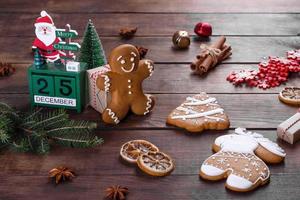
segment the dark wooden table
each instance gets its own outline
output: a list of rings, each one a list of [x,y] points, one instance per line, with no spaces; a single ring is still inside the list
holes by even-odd
[[[140,117],[129,115],[119,126],[108,126],[103,124],[98,113],[88,107],[82,114],[71,113],[73,118],[98,121],[99,127],[96,133],[105,140],[104,146],[93,149],[73,149],[54,147],[49,155],[43,156],[5,151],[0,152],[0,200],[30,199],[39,200],[45,199],[82,200],[103,199],[103,190],[110,185],[117,184],[129,187],[130,191],[128,199],[142,200],[193,199],[300,199],[300,143],[293,146],[278,140],[279,144],[287,151],[287,157],[283,164],[271,166],[271,183],[247,194],[237,194],[224,189],[224,181],[212,183],[199,180],[198,171],[203,160],[212,154],[211,145],[216,137],[231,132],[237,127],[251,128],[276,142],[276,128],[278,124],[296,112],[297,108],[280,103],[276,96],[283,86],[267,90],[262,90],[255,88],[236,88],[225,80],[227,75],[233,70],[254,68],[265,57],[270,55],[283,56],[287,50],[300,48],[300,0],[294,0],[206,0],[126,0],[100,0],[83,1],[61,0],[44,1],[38,0],[1,0],[0,5],[0,58],[14,63],[18,71],[10,77],[0,79],[0,100],[24,110],[29,110],[28,84],[25,70],[32,61],[30,47],[34,37],[33,23],[41,10],[45,9],[51,14],[57,27],[63,27],[67,22],[82,35],[88,18],[92,18],[108,54],[113,47],[126,42],[150,48],[147,57],[155,61],[155,73],[144,85],[145,90],[157,96],[157,104],[150,116]],[[231,119],[230,130],[217,132],[207,131],[197,136],[165,124],[166,116],[189,95],[198,93],[204,91],[216,97]],[[176,169],[171,175],[163,178],[150,177],[120,160],[119,151],[122,144],[133,139],[145,139],[152,142],[175,159]],[[203,78],[191,75],[189,64],[194,58],[201,43],[209,44],[220,35],[226,35],[233,49],[233,56]],[[176,30],[183,29],[189,31],[194,37],[193,28],[198,21],[207,21],[213,25],[213,36],[204,41],[193,39],[189,50],[177,51],[172,48],[171,37]],[[71,183],[55,186],[47,181],[48,170],[60,164],[68,165],[76,170],[78,177]],[[138,26],[137,36],[127,42],[118,38],[118,29],[125,26]],[[299,86],[299,75],[294,74],[287,84]]]

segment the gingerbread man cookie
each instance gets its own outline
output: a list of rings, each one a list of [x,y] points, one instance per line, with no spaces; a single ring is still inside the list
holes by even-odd
[[[226,114],[224,113],[224,109],[220,106],[215,98],[210,96],[203,92],[192,97],[187,97],[185,101],[178,107],[172,111],[169,115],[167,119],[167,123],[173,125],[183,128],[191,132],[201,132],[208,129],[213,130],[223,130],[229,128],[230,123],[228,118]]]
[[[225,187],[231,190],[239,192],[244,192],[252,190],[261,185],[265,184],[269,181],[270,175],[269,169],[265,163],[278,163],[283,161],[286,155],[283,149],[281,148],[275,143],[257,133],[253,133],[243,128],[235,128],[235,134],[230,134],[218,137],[213,145],[213,150],[217,152],[204,161],[200,170],[200,177],[204,179],[216,181],[227,178]]]
[[[111,100],[108,104],[102,115],[102,118],[104,122],[112,124],[118,124],[127,114],[129,110],[138,115],[145,115],[149,113],[152,109],[155,102],[154,97],[148,94],[143,94],[142,84],[143,80],[152,75],[154,67],[152,60],[140,60],[140,56],[137,48],[132,45],[126,44],[117,47],[113,49],[109,57],[109,64],[112,70],[98,77],[97,82],[97,87],[101,90],[111,93]]]

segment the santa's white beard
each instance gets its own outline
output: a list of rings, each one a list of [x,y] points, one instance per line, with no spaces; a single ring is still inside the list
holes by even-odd
[[[39,40],[45,44],[45,46],[49,46],[50,45],[54,43],[52,42],[54,42],[56,38],[55,28],[54,26],[50,28],[53,30],[53,29],[55,30],[51,32],[47,32],[46,34],[42,31],[38,31],[38,27],[36,27],[35,32],[36,35]]]

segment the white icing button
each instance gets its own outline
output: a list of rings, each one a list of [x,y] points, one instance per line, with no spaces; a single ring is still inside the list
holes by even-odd
[[[128,83],[131,83],[131,81],[132,80],[128,79]]]
[[[131,90],[130,92],[129,90],[128,94],[132,94]]]
[[[131,85],[128,85],[128,88],[131,88]]]

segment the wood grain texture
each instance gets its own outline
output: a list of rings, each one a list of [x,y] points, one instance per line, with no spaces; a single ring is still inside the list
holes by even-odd
[[[171,41],[171,37],[137,37],[130,40],[123,40],[118,37],[102,37],[101,39],[105,50],[108,56],[112,49],[121,44],[127,43],[145,47],[149,49],[149,52],[146,57],[158,63],[189,63],[193,61],[198,53],[200,44],[210,44],[215,41],[218,37],[211,37],[211,39],[193,39],[189,49],[185,50],[175,50]],[[300,49],[300,37],[228,37],[227,42],[232,46],[233,52],[233,56],[223,63],[257,63],[270,55],[275,56],[285,56],[285,52],[292,49]],[[31,63],[32,61],[31,45],[33,41],[32,37],[22,38],[14,37],[9,39],[1,37],[0,40],[0,49],[6,49],[0,52],[0,58],[3,58],[8,61],[14,63]],[[19,44],[17,49],[14,44]]]
[[[287,85],[291,85],[300,87],[300,83],[299,80],[300,74],[295,73],[291,73],[287,84],[284,84],[279,87],[272,88],[267,90],[263,90],[258,88],[252,88],[241,86],[236,87],[226,80],[226,77],[233,71],[238,71],[244,69],[258,69],[256,64],[249,65],[233,64],[223,64],[219,65],[205,76],[201,77],[194,75],[190,69],[190,64],[155,64],[155,70],[152,76],[144,81],[143,85],[144,89],[147,93],[197,93],[204,91],[211,93],[227,93],[225,94],[234,93],[270,93],[277,94]],[[15,64],[16,69],[16,73],[9,77],[0,78],[0,94],[28,93],[27,68],[30,64]]]
[[[149,0],[146,2],[142,0],[127,0],[126,3],[122,0],[114,0],[113,2],[109,0],[102,0],[78,1],[66,0],[62,1],[58,0],[54,0],[45,2],[38,0],[9,0],[9,1],[0,1],[0,11],[11,12],[39,12],[44,9],[54,12],[73,13],[78,13],[82,12],[86,13],[105,12],[155,12],[153,13],[162,12],[174,12],[172,13],[185,12],[189,13],[198,12],[212,13],[219,12],[231,13],[235,12],[300,12],[299,1],[295,0],[266,0],[262,1],[258,0],[212,0],[208,1],[204,0]]]
[[[131,114],[117,126],[104,125],[100,118],[100,114],[88,107],[82,114],[68,111],[73,119],[82,119],[96,121],[99,126],[95,133],[106,141],[103,145],[93,149],[73,149],[53,146],[50,153],[44,156],[13,152],[9,150],[0,151],[0,200],[28,200],[34,199],[57,200],[94,200],[103,199],[103,190],[108,186],[118,184],[129,187],[130,193],[127,200],[152,200],[229,199],[300,199],[300,159],[299,154],[300,143],[290,145],[276,138],[276,126],[295,113],[298,109],[281,103],[277,98],[277,94],[283,86],[266,91],[255,88],[241,88],[233,86],[224,79],[231,71],[243,68],[254,69],[256,64],[269,55],[284,56],[287,50],[300,48],[299,30],[300,0],[171,0],[113,0],[90,0],[86,1],[60,0],[43,1],[37,0],[9,0],[0,2],[0,59],[16,64],[17,72],[12,76],[0,79],[0,101],[8,103],[22,110],[30,110],[27,82],[26,68],[32,62],[31,45],[34,35],[34,21],[43,8],[51,14],[57,27],[70,23],[82,36],[87,20],[92,18],[100,36],[107,54],[116,46],[123,43],[130,43],[143,46],[149,49],[147,57],[155,61],[155,74],[144,85],[145,91],[154,94],[157,99],[155,108],[149,116],[139,117]],[[253,192],[238,194],[224,189],[224,181],[213,183],[198,179],[198,172],[201,164],[208,156],[212,155],[211,146],[215,138],[223,134],[232,133],[234,128],[239,126],[253,129],[276,142],[285,149],[287,155],[284,163],[277,165],[270,165],[271,175],[271,183]],[[190,134],[183,130],[165,124],[166,116],[187,97],[201,91],[206,91],[216,97],[229,116],[231,123],[230,131],[206,131],[202,134]],[[152,142],[175,159],[176,169],[171,175],[163,178],[157,178],[146,175],[134,166],[127,164],[119,158],[119,151],[122,144],[133,139],[145,139]],[[227,35],[233,50],[233,57],[202,78],[191,75],[189,65],[198,52],[200,43],[210,44],[220,35]],[[57,186],[49,183],[47,176],[50,169],[59,165],[66,165],[75,169],[78,175],[72,182]],[[181,51],[173,49],[171,39],[173,32],[183,28],[194,36],[189,50]],[[197,39],[193,33],[194,24],[199,21],[206,21],[212,23],[214,36],[209,39]],[[128,40],[122,40],[117,36],[119,28],[124,26],[135,26],[139,28],[135,38]],[[287,84],[299,86],[299,74],[293,74]]]
[[[64,14],[50,13],[57,28],[63,27],[68,23],[82,35],[85,29],[88,19],[92,19],[94,24],[97,28],[99,36],[118,36],[119,29],[123,27],[138,27],[138,30],[136,34],[137,37],[146,36],[172,36],[175,31],[179,29],[187,30],[192,35],[196,35],[193,31],[195,24],[201,21],[211,23],[213,27],[213,35],[232,35],[236,36],[240,35],[245,36],[253,35],[258,36],[274,36],[278,35],[283,36],[295,36],[300,33],[299,26],[300,14],[247,14],[243,13],[239,14],[182,14],[168,13],[164,14],[124,13],[87,14]],[[0,36],[4,37],[11,36],[34,36],[34,25],[35,19],[39,16],[38,12],[34,14],[6,13],[0,13],[0,25],[6,29],[0,29]],[[14,27],[10,25],[14,23]]]
[[[226,113],[229,117],[231,124],[231,128],[239,127],[256,128],[269,128],[273,129],[277,128],[278,124],[287,119],[297,111],[297,107],[292,107],[284,104],[279,101],[276,94],[215,94],[210,96],[216,97],[220,105],[224,108]],[[98,122],[98,127],[103,130],[110,129],[157,129],[179,129],[172,126],[166,125],[166,118],[171,111],[180,105],[189,94],[156,94],[156,105],[152,113],[146,116],[137,116],[133,114],[129,114],[120,124],[114,126],[112,125],[107,125],[102,122],[100,114],[91,108],[85,109],[83,113],[79,114],[70,111],[72,118],[80,120],[82,119],[94,121]],[[2,94],[0,97],[0,101],[6,102],[20,109],[26,110],[30,109],[29,98],[28,94]]]
[[[251,193],[236,193],[229,191],[224,188],[224,181],[213,183],[200,180],[197,175],[176,176],[172,176],[161,178],[155,178],[141,175],[139,176],[124,175],[120,176],[111,176],[107,175],[99,176],[79,176],[72,182],[56,186],[48,182],[46,175],[42,176],[7,176],[1,175],[0,178],[5,184],[0,189],[2,199],[9,200],[40,199],[54,200],[58,199],[71,200],[93,200],[104,199],[104,189],[111,185],[118,184],[129,187],[130,192],[127,199],[130,200],[140,199],[147,200],[171,200],[175,199],[186,200],[199,200],[206,199],[210,200],[219,199],[256,199],[260,200],[271,199],[280,199],[293,200],[298,198],[297,193],[300,188],[298,182],[300,174],[276,174],[271,177],[271,182]],[[11,190],[11,188],[16,188],[17,185],[18,190]],[[285,186],[289,184],[289,189]]]
[[[300,74],[295,73],[291,73],[288,82],[278,87],[272,88],[267,90],[263,90],[256,87],[252,88],[241,86],[236,87],[226,80],[226,77],[233,71],[238,71],[244,69],[256,69],[258,68],[256,64],[250,65],[228,64],[223,64],[219,65],[205,76],[201,77],[194,75],[190,69],[189,64],[177,64],[179,65],[172,64],[168,65],[164,64],[155,64],[155,70],[152,76],[144,81],[143,85],[144,89],[147,93],[195,93],[203,91],[206,91],[210,93],[223,93],[227,94],[234,93],[270,93],[277,94],[287,85],[291,85],[300,87],[300,83],[299,80]],[[24,64],[15,64],[16,69],[16,73],[9,77],[0,78],[0,94],[9,94],[28,93],[27,67],[30,65]],[[170,76],[171,71],[172,75]]]
[[[156,145],[162,151],[168,154],[174,159],[176,167],[170,176],[177,175],[195,175],[196,179],[202,162],[212,154],[211,147],[216,137],[233,132],[233,130],[227,131],[207,131],[201,135],[189,134],[179,130],[152,130],[108,131],[100,130],[96,132],[98,136],[103,138],[105,142],[103,145],[93,149],[77,149],[65,148],[57,146],[52,146],[51,152],[46,156],[33,155],[29,153],[17,153],[10,151],[4,151],[0,154],[1,160],[0,170],[2,174],[13,175],[35,176],[34,175],[42,176],[46,175],[49,170],[59,165],[66,165],[73,168],[79,176],[96,176],[101,177],[107,175],[113,175],[122,177],[123,175],[142,176],[147,176],[134,165],[128,164],[119,157],[119,152],[122,145],[129,140],[138,139],[144,139],[149,141]],[[277,141],[280,146],[286,150],[287,156],[284,163],[269,166],[272,174],[295,174],[300,173],[300,159],[298,155],[300,148],[300,143],[293,146],[281,140],[277,140],[276,130],[263,131],[259,130],[253,130],[262,134],[273,141]]]

